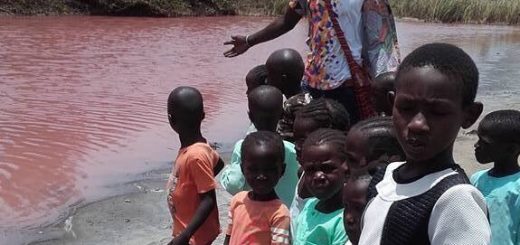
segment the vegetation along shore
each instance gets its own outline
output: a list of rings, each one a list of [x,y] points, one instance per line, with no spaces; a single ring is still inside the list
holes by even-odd
[[[180,16],[241,15],[278,15],[284,11],[288,0],[161,0],[0,0],[0,15],[95,15],[173,17]],[[515,25],[520,24],[520,0],[404,0],[394,1],[390,0],[395,15],[402,18],[409,17],[434,22],[459,23],[476,23],[489,24],[494,23]]]

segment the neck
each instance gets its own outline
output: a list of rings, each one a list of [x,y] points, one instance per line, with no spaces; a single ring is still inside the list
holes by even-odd
[[[191,145],[197,143],[202,142],[206,142],[206,140],[202,135],[199,128],[196,130],[181,133],[180,132],[179,137],[181,144],[181,148],[183,148]]]
[[[289,89],[285,92],[284,96],[285,95],[288,100],[291,97],[300,93],[302,93],[302,92],[301,88],[292,88],[294,89]]]
[[[520,166],[519,166],[517,161],[518,157],[514,158],[515,157],[508,157],[510,158],[500,160],[495,162],[494,167],[490,170],[489,174],[495,177],[501,177],[513,174],[520,172]]]
[[[261,194],[253,192],[255,191],[250,191],[248,194],[249,198],[255,201],[269,201],[274,200],[279,198],[273,188],[273,190],[270,193],[266,194]]]
[[[276,132],[276,128],[277,126],[276,124],[272,125],[268,125],[258,124],[253,123],[255,127],[258,131],[265,131]]]
[[[437,171],[441,169],[445,169],[455,164],[453,157],[453,145],[447,148],[447,149],[430,159],[417,161],[413,160],[407,160],[405,165],[400,169],[399,174],[399,178],[405,180],[412,179],[432,173]]]
[[[321,212],[324,213],[331,213],[340,209],[343,208],[342,199],[342,191],[340,190],[330,198],[325,200],[319,200],[318,204],[316,205],[316,209]]]

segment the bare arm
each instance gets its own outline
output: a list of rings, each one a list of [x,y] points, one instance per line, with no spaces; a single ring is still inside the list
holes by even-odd
[[[199,194],[201,201],[191,221],[183,232],[174,238],[169,244],[188,244],[189,240],[193,235],[207,219],[216,204],[216,198],[215,189],[204,193]]]
[[[234,47],[224,53],[225,57],[234,57],[239,55],[247,51],[251,47],[257,44],[272,40],[284,34],[293,29],[302,17],[301,15],[296,12],[292,7],[288,7],[284,15],[278,18],[271,23],[263,29],[247,37],[245,36],[231,36],[232,40],[228,41],[223,44],[228,45],[232,45]]]
[[[223,158],[219,158],[219,159],[216,166],[214,168],[214,176],[218,175],[223,168],[224,167],[224,163],[222,159]]]
[[[223,244],[225,245],[229,245],[230,239],[230,235],[226,235],[225,239]]]

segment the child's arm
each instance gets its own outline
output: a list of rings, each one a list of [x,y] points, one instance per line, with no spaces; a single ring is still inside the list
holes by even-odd
[[[221,185],[226,191],[232,195],[234,195],[241,191],[247,190],[246,185],[245,178],[241,170],[241,157],[240,153],[241,151],[242,141],[240,141],[235,144],[234,149],[232,153],[230,162],[222,171],[220,175],[219,181]]]
[[[222,158],[219,157],[219,159],[215,167],[214,168],[214,176],[217,176],[223,168],[224,167],[224,163],[222,159]]]
[[[230,235],[226,235],[224,242],[224,245],[229,245]]]
[[[204,193],[199,194],[201,201],[191,221],[183,232],[174,238],[169,244],[172,245],[183,244],[188,244],[189,240],[193,235],[205,221],[208,217],[216,204],[216,197],[215,190],[211,190]]]
[[[271,245],[287,245],[291,244],[290,237],[290,222],[289,211],[285,209],[285,212],[278,211],[279,214],[275,214],[272,221],[271,228]]]

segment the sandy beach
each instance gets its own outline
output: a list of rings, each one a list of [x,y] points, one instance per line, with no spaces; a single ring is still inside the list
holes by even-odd
[[[166,198],[164,188],[169,172],[165,170],[160,173],[156,179],[138,182],[132,184],[135,188],[135,192],[92,203],[82,207],[77,208],[75,212],[64,221],[54,226],[43,229],[41,233],[51,232],[55,234],[60,233],[62,234],[54,239],[31,244],[46,245],[77,244],[87,245],[92,244],[112,244],[145,245],[166,244],[171,238],[171,220],[166,203]],[[469,176],[478,170],[486,167],[476,163],[473,154],[473,145],[477,139],[476,135],[471,133],[474,127],[468,130],[461,130],[455,146],[454,154],[458,163],[464,168]],[[224,231],[227,224],[227,217],[228,203],[231,196],[219,187],[217,191],[217,199],[222,230]],[[213,244],[222,244],[224,237],[223,232]],[[222,154],[228,160],[230,155]]]

